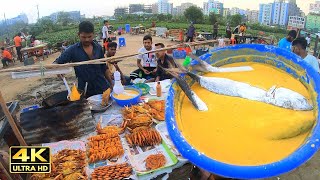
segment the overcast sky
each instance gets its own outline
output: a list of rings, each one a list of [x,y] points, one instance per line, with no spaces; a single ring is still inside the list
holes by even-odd
[[[6,18],[10,18],[14,17],[23,12],[27,14],[30,22],[35,22],[37,18],[37,10],[36,6],[39,5],[39,9],[40,17],[49,15],[54,12],[59,11],[65,11],[80,10],[81,14],[85,14],[87,18],[88,17],[92,17],[94,15],[100,16],[101,15],[113,15],[115,7],[125,7],[129,4],[134,2],[131,0],[71,0],[27,0],[23,1],[19,0],[8,0],[0,6],[0,20],[4,19],[4,13],[6,16]],[[259,3],[266,3],[273,2],[273,0],[218,0],[224,3],[224,7],[229,8],[234,7],[238,7],[244,9],[248,8],[254,10],[259,10]],[[297,0],[298,5],[305,13],[309,13],[309,4],[314,2],[316,0]],[[168,0],[176,6],[181,4],[181,2],[191,2],[196,4],[197,6],[202,7],[205,0]],[[135,0],[134,3],[151,4],[157,2],[157,0]]]

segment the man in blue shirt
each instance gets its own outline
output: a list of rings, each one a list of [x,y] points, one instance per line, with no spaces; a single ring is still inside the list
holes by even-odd
[[[317,58],[309,54],[308,53],[306,49],[308,44],[306,39],[302,37],[298,37],[300,38],[296,38],[292,43],[292,52],[299,56],[317,72],[319,72],[320,71],[319,64]]]
[[[291,45],[292,41],[296,38],[297,34],[298,33],[294,30],[290,30],[287,36],[287,37],[284,38],[279,41],[278,46],[278,47],[286,49],[290,51],[291,51]]]
[[[56,59],[54,63],[62,64],[66,63],[88,61],[96,59],[104,58],[104,54],[101,46],[97,42],[93,41],[94,35],[94,25],[88,21],[84,21],[79,24],[79,30],[78,34],[80,42],[72,45],[67,49]],[[105,63],[103,64],[92,64],[76,66],[74,67],[77,79],[78,79],[78,89],[84,90],[86,82],[88,83],[86,96],[89,97],[97,94],[101,94],[110,87],[112,88],[113,86],[110,75],[108,72],[108,68]]]

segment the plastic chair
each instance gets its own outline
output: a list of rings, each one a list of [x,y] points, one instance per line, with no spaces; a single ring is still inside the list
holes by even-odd
[[[119,37],[119,44],[118,42],[119,48],[125,46],[126,46],[126,41],[124,37]]]

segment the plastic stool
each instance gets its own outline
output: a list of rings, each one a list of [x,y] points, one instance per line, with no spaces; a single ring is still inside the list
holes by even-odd
[[[118,42],[119,48],[125,46],[126,46],[126,41],[124,37],[119,37],[119,44]]]

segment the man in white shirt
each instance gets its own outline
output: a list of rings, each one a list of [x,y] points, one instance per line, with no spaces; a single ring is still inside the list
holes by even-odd
[[[310,47],[311,39],[311,35],[309,33],[305,39],[307,40],[307,47]]]
[[[157,65],[155,53],[148,53],[144,54],[139,54],[137,57],[137,66],[140,68],[134,71],[130,74],[130,78],[133,80],[137,78],[143,78],[148,80],[148,82],[151,82],[155,80],[155,78],[157,70]],[[139,53],[143,53],[154,50],[156,49],[152,46],[152,38],[150,35],[146,35],[143,39],[143,43],[144,47],[140,48],[138,52]]]
[[[307,40],[305,38],[301,37],[297,38],[292,42],[292,52],[293,52],[299,56],[311,66],[316,72],[320,72],[319,68],[319,64],[317,59],[313,56],[308,54],[307,49],[306,51],[307,45]]]
[[[107,20],[104,20],[104,26],[102,28],[102,33],[103,43],[104,45],[107,40],[109,36],[108,32],[108,28],[109,24]],[[105,54],[105,48],[103,45],[103,51]]]

